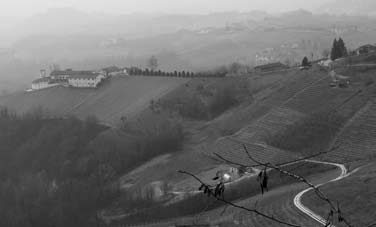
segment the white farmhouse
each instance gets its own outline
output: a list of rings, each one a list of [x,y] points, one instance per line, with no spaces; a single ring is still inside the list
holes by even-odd
[[[104,75],[93,71],[74,71],[70,69],[66,69],[68,70],[60,71],[52,71],[50,75],[51,79],[61,81],[62,83],[66,83],[70,86],[74,87],[91,88],[95,88],[100,83],[103,78],[104,80]]]
[[[103,74],[92,71],[74,71],[70,69],[65,70],[57,70],[50,72],[50,76],[46,76],[45,70],[41,70],[41,78],[37,79],[32,82],[32,90],[38,90],[50,87],[59,85],[67,87],[68,86],[82,88],[96,88],[98,85],[105,77]]]

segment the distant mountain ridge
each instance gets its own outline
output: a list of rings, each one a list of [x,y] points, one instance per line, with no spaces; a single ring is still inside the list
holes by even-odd
[[[376,16],[376,1],[374,0],[334,0],[320,7],[317,11],[318,13],[322,13],[337,14],[360,15]]]

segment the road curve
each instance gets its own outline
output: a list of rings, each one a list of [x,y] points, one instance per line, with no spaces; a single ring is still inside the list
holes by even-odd
[[[315,213],[310,209],[304,205],[302,203],[302,196],[306,193],[314,189],[312,188],[308,188],[298,193],[294,198],[294,205],[301,211],[319,223],[325,226],[327,224],[326,219]],[[305,160],[308,162],[321,164],[328,165],[332,165],[337,167],[341,169],[341,175],[336,178],[325,183],[319,184],[315,187],[319,187],[332,182],[338,181],[350,175],[348,172],[347,168],[342,164],[327,162],[311,160]],[[330,226],[334,227],[336,226],[332,225]]]

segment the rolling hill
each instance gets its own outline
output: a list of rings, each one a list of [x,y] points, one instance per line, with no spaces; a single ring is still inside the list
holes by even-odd
[[[190,80],[189,79],[175,78],[151,77],[121,77],[110,80],[97,89],[81,89],[58,87],[51,88],[39,91],[24,93],[19,93],[0,98],[0,105],[8,107],[9,109],[18,113],[24,113],[40,107],[48,111],[50,115],[64,116],[73,115],[83,119],[89,115],[94,115],[102,122],[108,125],[114,125],[118,124],[122,116],[129,118],[148,107],[149,104],[152,99],[157,99]]]
[[[158,157],[138,167],[135,171],[121,176],[120,180],[130,185],[135,189],[159,180],[170,184],[172,188],[185,180],[175,171],[181,169],[201,174],[205,177],[210,177],[216,167],[222,168],[223,164],[213,160],[211,154],[215,152],[220,154],[224,157],[243,164],[248,164],[246,155],[243,150],[243,144],[247,145],[250,152],[257,160],[268,161],[275,163],[285,162],[295,158],[300,154],[278,147],[274,147],[268,143],[268,138],[284,131],[305,119],[314,112],[337,111],[347,123],[341,132],[337,133],[338,143],[342,145],[338,153],[334,153],[325,157],[327,159],[340,160],[337,158],[345,155],[344,161],[350,163],[362,158],[374,158],[373,149],[374,114],[375,110],[374,103],[370,100],[374,99],[374,80],[369,83],[365,80],[375,72],[351,70],[352,85],[346,88],[332,88],[328,86],[330,79],[325,72],[314,66],[310,71],[293,70],[281,73],[273,73],[261,76],[242,77],[242,82],[252,84],[251,97],[239,105],[210,120],[189,120],[183,119],[185,128],[186,138],[184,146],[177,152]],[[119,77],[107,82],[96,90],[56,87],[36,92],[20,93],[0,98],[0,105],[4,105],[15,111],[23,113],[39,106],[48,109],[51,115],[73,115],[83,118],[90,114],[95,115],[103,122],[110,125],[116,125],[122,116],[129,118],[142,115],[149,120],[155,118],[154,112],[147,108],[152,99],[197,95],[201,86],[201,92],[219,87],[217,79],[192,79],[153,77]],[[265,206],[272,211],[280,209],[280,202]],[[238,80],[239,78],[228,77],[225,81]],[[354,150],[361,150],[364,152],[351,152]],[[289,216],[293,215],[292,211]]]

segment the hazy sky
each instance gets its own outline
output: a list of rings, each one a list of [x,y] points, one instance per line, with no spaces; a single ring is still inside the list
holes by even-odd
[[[275,12],[301,8],[310,9],[315,8],[321,4],[331,0],[316,0],[312,1],[298,0],[0,0],[0,15],[1,23],[6,23],[23,19],[34,14],[45,11],[49,8],[62,7],[71,7],[89,12],[123,13],[140,12],[153,12],[176,13],[204,13],[220,11],[248,11],[258,9]]]

